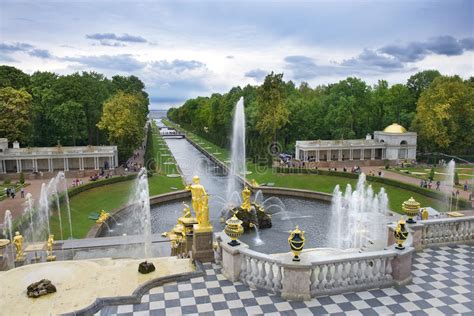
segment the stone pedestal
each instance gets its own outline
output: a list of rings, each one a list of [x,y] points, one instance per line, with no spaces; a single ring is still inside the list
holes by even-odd
[[[291,259],[286,261],[288,262],[283,264],[284,269],[284,273],[282,285],[282,290],[281,295],[283,299],[290,300],[298,300],[296,301],[310,300],[311,298],[310,285],[311,287],[311,265],[303,263],[303,261],[299,263],[292,263]]]
[[[197,223],[193,228],[194,232],[193,237],[192,258],[201,262],[214,262],[213,241],[213,233],[212,226],[208,227],[200,227]]]
[[[229,245],[225,241],[221,241],[220,245],[222,249],[222,272],[225,277],[230,281],[235,282],[239,280],[241,269],[241,259],[242,257],[239,250],[247,248],[249,246],[241,242],[240,241],[240,245],[234,247]]]
[[[412,267],[413,254],[415,250],[413,247],[407,247],[403,250],[397,250],[398,254],[392,261],[392,275],[393,279],[397,285],[405,285],[409,283],[412,279],[411,273]]]
[[[421,223],[416,223],[414,224],[408,224],[407,227],[409,231],[412,236],[412,245],[415,249],[415,251],[419,251],[423,249],[422,240],[422,234],[423,226],[425,226]]]
[[[186,244],[186,248],[185,250],[188,255],[192,250],[194,233],[193,232],[193,226],[197,223],[197,219],[192,217],[190,218],[185,218],[183,217],[179,219],[179,222],[184,226],[185,232]]]

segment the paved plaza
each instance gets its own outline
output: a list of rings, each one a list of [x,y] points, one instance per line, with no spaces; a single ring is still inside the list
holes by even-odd
[[[253,290],[239,282],[233,283],[227,280],[221,273],[220,265],[214,264],[204,264],[206,276],[182,282],[169,283],[161,287],[154,288],[144,295],[140,304],[105,307],[95,315],[118,315],[122,316],[155,315],[304,315],[417,315],[473,315],[474,307],[473,297],[474,261],[474,245],[457,245],[451,246],[429,248],[415,254],[412,283],[406,286],[319,297],[306,302],[286,301],[279,296],[260,290]]]

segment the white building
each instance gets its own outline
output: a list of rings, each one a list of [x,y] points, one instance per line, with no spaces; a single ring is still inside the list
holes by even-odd
[[[383,129],[383,131],[374,131],[374,139],[369,133],[365,139],[341,140],[319,140],[297,141],[295,148],[297,160],[321,162],[324,161],[345,161],[384,160],[396,162],[402,160],[416,160],[417,133],[413,132],[409,132],[402,126],[395,123]]]
[[[41,171],[50,172],[56,171],[85,170],[89,169],[98,170],[102,167],[108,166],[111,170],[118,166],[118,155],[117,146],[68,146],[21,148],[18,142],[13,142],[13,148],[8,148],[8,140],[4,138],[0,138],[0,173],[21,172],[37,172]]]

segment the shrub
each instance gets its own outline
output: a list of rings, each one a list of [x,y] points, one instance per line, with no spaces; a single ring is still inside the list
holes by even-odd
[[[435,174],[435,170],[436,169],[432,168],[429,175],[429,180],[433,181]]]
[[[11,182],[11,178],[7,176],[4,180],[4,185],[9,185]]]
[[[459,176],[457,170],[454,174],[454,183],[455,185],[459,185]]]
[[[25,177],[23,172],[21,172],[19,176],[19,183],[23,185],[25,182]]]

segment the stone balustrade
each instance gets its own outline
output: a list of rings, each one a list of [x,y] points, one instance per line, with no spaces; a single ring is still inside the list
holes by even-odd
[[[443,245],[453,243],[470,242],[474,241],[474,216],[467,217],[448,218],[427,220],[419,222],[422,224],[421,243],[424,247],[435,245]]]
[[[301,262],[293,262],[291,253],[276,257],[251,250],[244,243],[234,248],[226,243],[231,240],[223,233],[217,233],[216,259],[221,260],[223,274],[231,281],[240,281],[252,288],[264,289],[279,294],[285,299],[294,300],[308,300],[312,297],[323,295],[331,295],[349,292],[407,284],[411,281],[412,259],[415,249],[420,250],[428,246],[455,243],[464,243],[474,241],[474,216],[467,217],[426,220],[408,226],[411,235],[405,244],[406,250],[398,250],[394,248],[393,231],[395,225],[389,225],[389,247],[383,250],[363,252],[356,252],[332,255],[310,260],[303,253]]]
[[[264,254],[245,248],[240,251],[241,257],[240,273],[239,278],[245,284],[251,287],[263,289],[276,293],[280,293],[282,289],[283,271],[282,261],[274,258],[268,255]]]
[[[326,295],[372,288],[378,288],[390,286],[394,283],[392,272],[392,267],[393,259],[397,256],[399,252],[393,249],[388,250],[376,251],[365,253],[356,253],[333,257],[324,257],[311,263],[311,284],[310,288],[312,296]]]

